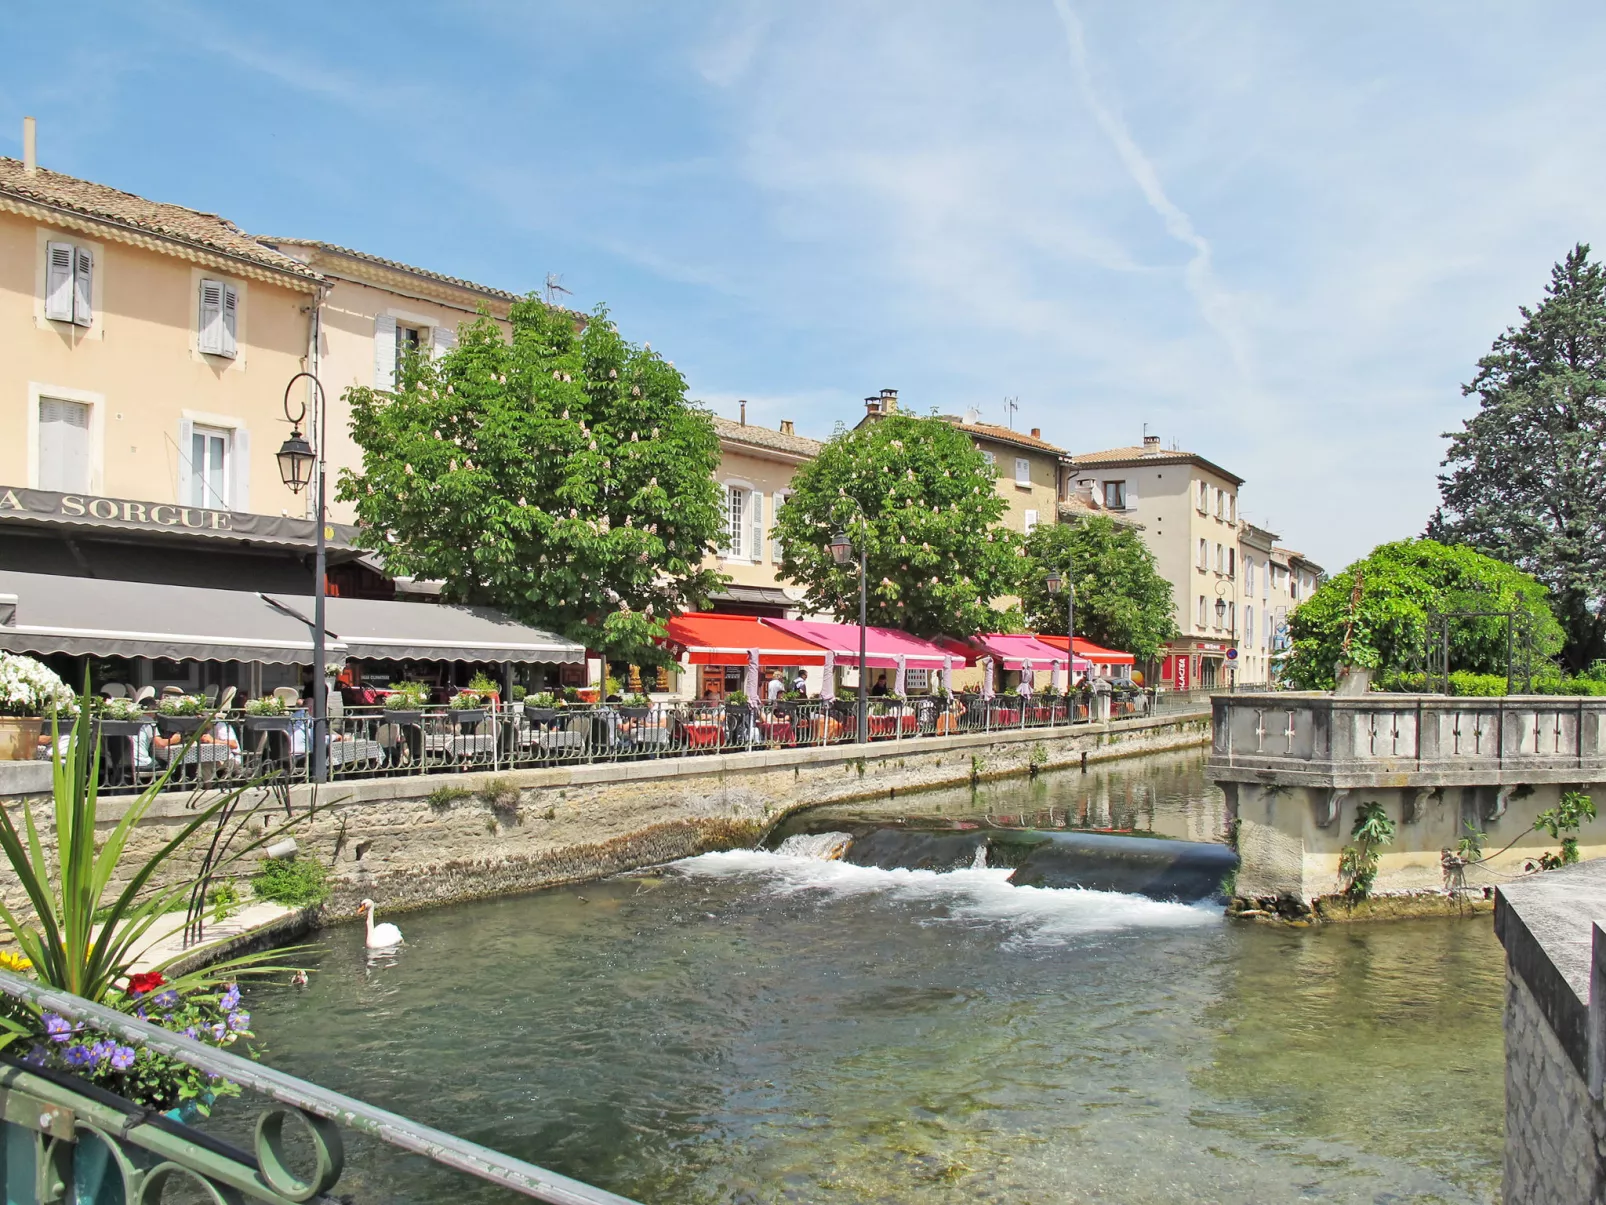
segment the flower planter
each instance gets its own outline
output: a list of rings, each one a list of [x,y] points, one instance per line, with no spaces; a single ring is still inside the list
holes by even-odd
[[[650,714],[651,708],[640,706],[622,706],[617,709],[621,716],[628,719],[637,720],[645,719]]]
[[[97,723],[102,738],[120,738],[125,739],[138,737],[143,729],[151,725],[152,720],[126,720],[104,719]]]
[[[295,717],[284,716],[246,715],[243,721],[244,725],[248,731],[257,732],[290,732],[297,721]]]
[[[552,722],[556,713],[556,708],[525,707],[525,716],[534,725],[546,725]]]
[[[452,723],[462,725],[477,724],[484,721],[488,712],[483,708],[458,710],[448,708],[448,715]]]
[[[208,717],[199,715],[166,715],[158,714],[156,720],[159,731],[165,736],[180,735],[188,735],[198,731],[208,724]]]
[[[423,716],[422,710],[414,709],[393,708],[384,710],[385,721],[394,725],[415,727],[421,724]]]
[[[31,761],[35,759],[39,738],[42,732],[43,720],[35,717],[9,717],[0,717],[0,760]]]

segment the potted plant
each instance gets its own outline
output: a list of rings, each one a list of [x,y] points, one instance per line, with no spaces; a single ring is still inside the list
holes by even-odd
[[[73,698],[73,691],[48,667],[30,657],[0,652],[0,760],[34,760],[43,728],[45,715]]]
[[[618,709],[622,716],[632,719],[644,719],[650,714],[652,703],[650,698],[644,694],[634,693],[624,697],[622,703]]]
[[[554,720],[556,709],[563,704],[560,699],[551,692],[540,692],[533,695],[527,695],[525,699],[525,715],[533,724],[542,725],[550,724]]]
[[[387,696],[383,705],[387,720],[395,725],[417,726],[422,722],[423,708],[428,698],[429,688],[422,682],[403,681],[392,685],[392,693]]]
[[[283,699],[270,695],[248,700],[244,706],[246,730],[255,732],[272,731],[289,732],[296,721],[289,715],[289,710]]]
[[[727,695],[725,700],[727,708],[744,709],[749,708],[750,702],[749,697],[745,692],[738,690]]]
[[[460,691],[448,701],[447,708],[452,722],[459,724],[477,724],[486,718],[485,697],[480,693],[471,689],[465,689]]]
[[[188,735],[195,733],[207,724],[207,701],[199,695],[164,696],[159,700],[157,708],[157,728],[165,737],[177,734]]]
[[[98,712],[98,727],[102,737],[129,738],[138,736],[141,730],[155,722],[134,700],[125,698],[107,699]]]

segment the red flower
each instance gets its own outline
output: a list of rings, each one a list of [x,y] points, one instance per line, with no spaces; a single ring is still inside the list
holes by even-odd
[[[167,982],[160,972],[136,973],[129,977],[129,990],[132,994],[139,995],[146,994],[164,986]]]

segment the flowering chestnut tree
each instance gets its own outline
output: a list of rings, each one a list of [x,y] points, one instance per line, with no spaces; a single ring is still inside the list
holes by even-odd
[[[522,621],[558,632],[616,658],[640,664],[661,664],[665,656],[653,640],[670,614],[702,605],[723,579],[703,566],[723,519],[714,473],[721,453],[709,414],[686,401],[686,380],[651,348],[626,343],[600,306],[578,332],[574,316],[531,297],[512,306],[510,343],[488,317],[464,326],[457,346],[438,360],[417,357],[406,364],[394,393],[359,387],[348,390],[352,434],[363,452],[360,470],[342,470],[339,498],[354,502],[367,539],[395,573],[440,580],[450,602],[496,605]]]
[[[855,623],[858,615],[858,551],[861,540],[868,553],[868,621],[926,637],[941,634],[964,636],[997,629],[1001,618],[989,603],[1012,592],[1018,571],[1019,537],[997,525],[1008,509],[981,454],[961,430],[939,419],[893,415],[833,437],[815,460],[798,470],[793,493],[778,510],[774,529],[783,549],[782,575],[807,588],[809,606]],[[848,532],[856,548],[852,564],[836,566],[828,546],[838,529]]]

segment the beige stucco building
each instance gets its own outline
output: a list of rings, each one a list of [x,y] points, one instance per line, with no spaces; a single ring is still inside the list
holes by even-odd
[[[726,522],[719,551],[709,558],[708,565],[731,578],[731,585],[714,600],[714,609],[723,613],[783,616],[796,613],[803,592],[784,583],[778,574],[782,552],[774,536],[775,517],[789,495],[797,468],[818,456],[821,443],[796,434],[792,420],[783,420],[778,431],[745,423],[745,402],[741,421],[715,417],[713,421],[720,441],[721,459],[715,477],[724,494]]]
[[[1137,519],[1160,572],[1172,585],[1180,637],[1172,642],[1159,666],[1159,686],[1182,691],[1227,684],[1236,651],[1243,598],[1240,590],[1238,492],[1242,478],[1192,452],[1162,448],[1159,437],[1146,436],[1142,445],[1074,455],[1075,488],[1101,498],[1108,510]]]
[[[289,431],[281,406],[286,383],[305,366],[321,279],[311,268],[257,242],[220,217],[143,198],[10,159],[0,158],[0,324],[5,350],[0,363],[0,483],[82,498],[125,500],[167,526],[194,525],[201,510],[302,514],[305,502],[282,485],[273,454]]]
[[[317,272],[326,284],[319,310],[313,364],[329,404],[328,455],[331,477],[328,503],[332,519],[354,522],[355,506],[333,499],[340,468],[359,468],[362,454],[350,435],[350,410],[343,395],[354,385],[390,390],[407,351],[439,356],[455,345],[458,327],[485,312],[509,335],[508,314],[517,294],[327,243],[293,238],[262,238],[263,243]]]

